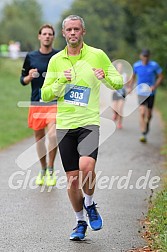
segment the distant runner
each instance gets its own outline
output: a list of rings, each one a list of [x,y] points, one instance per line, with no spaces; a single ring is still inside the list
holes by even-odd
[[[128,91],[128,87],[126,87],[126,85],[124,85],[124,87],[122,89],[116,90],[113,92],[112,98],[113,102],[112,104],[113,112],[112,120],[116,121],[117,123],[117,127],[118,129],[122,129],[123,127],[122,123],[123,121],[123,110],[125,101],[125,97],[126,97]],[[122,75],[124,84],[125,84],[127,83],[128,79],[127,75],[124,71],[123,73],[123,66],[121,62],[116,63],[118,64],[114,64],[119,73]]]
[[[140,55],[140,60],[133,64],[134,73],[130,82],[131,87],[133,85],[135,81],[135,77],[137,76],[137,92],[139,104],[140,120],[140,125],[141,135],[139,140],[142,142],[146,142],[147,140],[146,136],[149,131],[150,119],[151,121],[153,107],[155,98],[156,90],[163,80],[162,69],[157,62],[150,60],[150,50],[146,49],[143,49]],[[148,88],[149,85],[149,90]]]

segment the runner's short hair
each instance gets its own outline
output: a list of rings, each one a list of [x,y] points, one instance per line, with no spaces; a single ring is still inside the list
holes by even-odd
[[[73,20],[80,20],[82,25],[83,29],[85,29],[85,23],[82,17],[81,17],[77,15],[70,15],[68,16],[63,20],[62,25],[62,29],[64,29],[65,23],[66,21]]]
[[[45,24],[41,26],[39,30],[38,34],[41,34],[43,29],[46,28],[48,28],[52,30],[53,34],[54,35],[55,35],[55,31],[52,25],[48,24]]]

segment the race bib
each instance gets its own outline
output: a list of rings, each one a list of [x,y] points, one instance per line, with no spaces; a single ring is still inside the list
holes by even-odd
[[[68,103],[80,106],[87,106],[88,104],[90,93],[91,89],[87,87],[81,86],[77,86],[73,84],[67,84],[66,87],[65,91],[64,100],[67,104]]]

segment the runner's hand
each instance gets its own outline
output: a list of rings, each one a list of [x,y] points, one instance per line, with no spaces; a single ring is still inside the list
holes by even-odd
[[[33,78],[38,78],[39,76],[39,74],[37,68],[29,70],[29,76],[30,80],[35,79]]]
[[[105,74],[103,70],[104,69],[97,69],[93,68],[92,70],[93,70],[96,77],[98,77],[96,78],[100,80],[105,78]]]
[[[151,92],[155,91],[156,87],[155,86],[151,86],[150,89]]]
[[[71,81],[72,77],[71,69],[67,69],[69,70],[65,70],[64,73],[65,76],[68,81]]]

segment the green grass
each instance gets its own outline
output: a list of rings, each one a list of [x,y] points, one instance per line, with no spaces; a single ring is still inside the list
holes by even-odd
[[[167,124],[167,87],[162,87],[164,88],[159,88],[158,93],[157,91],[156,102],[156,106],[160,112],[161,114],[162,119],[164,123],[164,132],[166,140],[167,140],[167,126],[166,128]]]
[[[27,127],[27,118],[28,108],[19,108],[17,105],[18,101],[29,101],[30,97],[30,86],[23,87],[20,83],[20,75],[23,62],[21,59],[17,60],[12,60],[4,58],[0,58],[0,149],[3,149],[31,135],[32,135],[32,130]]]
[[[158,249],[159,252],[166,252],[167,250],[167,186],[166,189],[165,189],[157,194],[155,199],[154,200],[152,205],[149,210],[148,216],[150,221],[149,229],[150,235],[150,237],[152,241],[152,249]]]
[[[148,218],[150,222],[149,226],[149,230],[152,247],[152,249],[157,250],[159,251],[157,252],[166,252],[167,250],[167,182],[166,171],[162,179],[163,181],[163,187],[162,191],[158,192],[150,205],[150,207],[148,213]],[[165,142],[162,148],[161,154],[164,155],[165,161],[166,161],[165,170],[167,169],[167,87],[166,89],[165,87],[158,90],[156,100],[156,106],[160,112],[164,125],[164,132]]]

